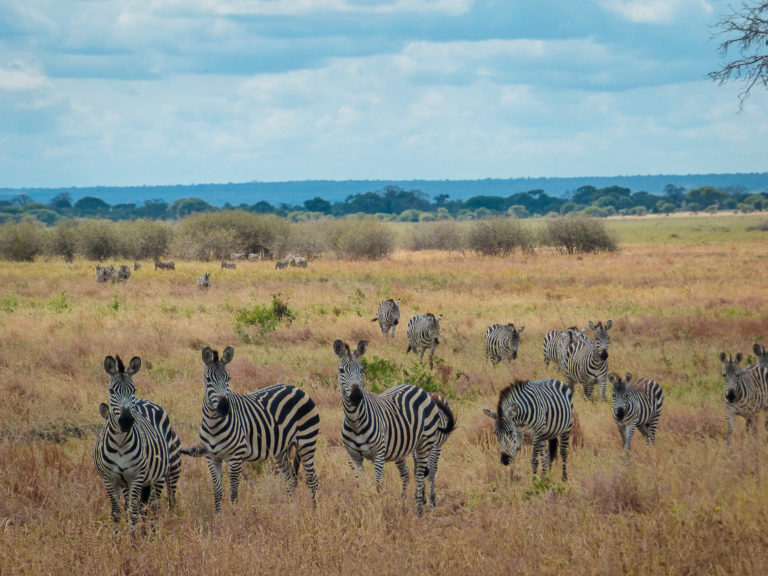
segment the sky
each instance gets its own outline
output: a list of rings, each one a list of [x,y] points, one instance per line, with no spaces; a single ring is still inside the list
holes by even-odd
[[[0,188],[163,185],[263,181],[378,179],[463,179],[753,172],[768,171],[768,91],[757,85],[739,112],[739,84],[720,86],[705,76],[723,64],[713,27],[733,2],[709,0],[0,0]]]

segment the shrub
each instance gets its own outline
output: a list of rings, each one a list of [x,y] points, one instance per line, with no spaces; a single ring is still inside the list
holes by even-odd
[[[330,229],[331,242],[337,254],[341,257],[356,260],[374,260],[384,258],[390,255],[394,249],[394,234],[388,226],[375,218],[365,217],[348,217],[341,220],[334,221]]]
[[[0,229],[0,255],[4,258],[10,260],[31,262],[42,250],[42,236],[44,229],[38,224],[34,224],[31,222],[24,222],[16,223],[6,222]]]
[[[141,220],[120,222],[117,226],[121,237],[125,239],[122,250],[124,256],[136,260],[148,259],[153,261],[158,260],[167,254],[174,236],[174,230],[168,222],[142,219]]]
[[[603,222],[599,220],[582,217],[565,217],[547,221],[541,235],[541,244],[555,248],[559,253],[572,254],[603,251],[613,251],[617,249],[616,241],[607,231]]]
[[[234,330],[246,343],[250,343],[252,339],[249,334],[249,329],[254,326],[259,325],[258,335],[263,338],[267,334],[273,331],[281,321],[286,320],[290,323],[295,317],[294,313],[290,310],[286,301],[282,300],[280,292],[272,294],[272,302],[270,306],[258,304],[249,309],[243,310],[236,316]]]
[[[80,221],[77,228],[78,244],[78,252],[88,259],[102,261],[109,259],[117,255],[120,251],[118,234],[116,232],[116,228],[112,222],[104,220],[85,219]]]
[[[517,219],[499,218],[478,222],[472,226],[468,235],[468,247],[474,251],[486,255],[501,256],[503,257],[515,252],[518,248],[526,252],[534,251],[534,237]]]
[[[73,261],[74,257],[77,253],[78,249],[78,239],[79,235],[78,224],[77,220],[68,219],[57,222],[49,232],[47,240],[46,251],[49,255],[62,257],[65,261],[69,262]]]
[[[465,235],[458,223],[452,220],[444,220],[433,223],[423,224],[415,228],[412,241],[412,249],[417,250],[442,250],[463,252],[466,245]]]
[[[366,383],[371,392],[378,394],[396,385],[400,384],[402,377],[401,369],[395,364],[387,360],[373,356],[372,361],[365,357],[361,357],[360,362],[364,370]]]

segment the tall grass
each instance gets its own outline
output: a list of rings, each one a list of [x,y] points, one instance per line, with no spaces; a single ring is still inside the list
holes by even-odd
[[[727,448],[718,352],[749,352],[753,340],[768,341],[768,303],[765,298],[768,246],[760,229],[746,230],[746,219],[714,217],[676,220],[674,228],[656,229],[670,219],[613,220],[608,224],[620,244],[615,252],[570,257],[543,251],[500,258],[434,251],[397,251],[384,262],[314,260],[307,269],[275,270],[269,262],[246,262],[212,274],[212,288],[204,294],[196,288],[196,277],[210,267],[202,262],[178,262],[176,271],[155,271],[147,264],[120,287],[95,283],[94,261],[0,263],[0,397],[0,574],[264,574],[301,572],[350,574],[438,573],[609,574],[764,574],[768,566],[764,550],[768,528],[768,439],[762,425],[755,441],[739,419],[732,447]],[[281,478],[268,466],[245,466],[239,502],[215,518],[208,470],[202,460],[184,460],[176,513],[162,507],[154,529],[113,536],[108,501],[91,459],[100,419],[97,406],[108,397],[104,355],[142,356],[143,369],[135,378],[137,393],[166,407],[185,445],[196,442],[203,388],[201,348],[235,346],[231,388],[243,393],[281,381],[301,386],[316,400],[321,417],[318,508],[313,511],[303,479],[293,503],[287,500]],[[659,380],[666,396],[655,448],[647,448],[638,436],[629,467],[624,466],[621,443],[608,406],[590,403],[575,394],[582,441],[570,451],[568,485],[552,480],[532,483],[526,447],[513,471],[502,466],[484,407],[494,407],[499,390],[513,378],[556,376],[542,363],[541,340],[548,329],[613,319],[609,368]],[[388,464],[381,492],[376,492],[370,463],[358,492],[340,438],[342,416],[332,344],[337,337],[351,343],[367,338],[371,383],[380,388],[408,372],[448,392],[460,425],[444,447],[437,479],[437,509],[417,517],[410,493],[403,512],[397,470]],[[414,370],[403,330],[411,314],[444,313],[435,372]],[[495,321],[526,325],[516,362],[492,368],[484,355],[483,331]],[[236,332],[236,318],[241,311],[272,307],[274,293],[288,303],[294,318],[245,343]],[[401,297],[402,324],[394,341],[383,338],[372,319],[379,301]]]

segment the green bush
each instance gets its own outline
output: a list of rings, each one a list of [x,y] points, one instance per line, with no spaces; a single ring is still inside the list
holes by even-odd
[[[353,260],[375,260],[384,258],[390,255],[394,249],[394,234],[388,226],[377,219],[369,217],[348,217],[333,222],[329,229],[332,245],[338,256]]]
[[[23,262],[31,262],[42,250],[44,229],[41,225],[26,221],[18,223],[7,222],[0,227],[0,254],[3,258],[14,261]]]
[[[498,218],[496,219],[486,220],[475,223],[469,231],[467,244],[469,248],[480,254],[505,257],[519,249],[525,252],[532,252],[535,245],[535,236],[517,220],[509,218]]]
[[[442,220],[432,223],[427,223],[417,226],[414,230],[411,246],[413,250],[442,250],[464,252],[466,245],[466,240],[464,232],[458,223],[452,220]]]
[[[359,358],[364,371],[366,385],[371,392],[378,394],[402,382],[402,373],[400,368],[395,364],[385,359],[379,358],[375,355],[371,361],[366,356]]]
[[[78,252],[88,259],[99,261],[104,261],[112,258],[118,255],[121,251],[119,239],[116,226],[112,222],[105,220],[84,219],[79,222],[78,229]]]
[[[267,334],[275,330],[278,325],[283,321],[292,322],[295,316],[293,312],[290,310],[286,301],[282,300],[280,292],[272,294],[272,301],[271,305],[264,305],[258,304],[249,309],[242,310],[236,315],[234,330],[246,343],[250,343],[252,339],[248,331],[255,326],[258,326],[258,335],[261,339]]]
[[[604,251],[613,251],[617,249],[617,243],[611,234],[607,231],[603,221],[579,216],[552,219],[547,221],[541,235],[541,244],[555,248],[558,252],[566,254],[574,254]]]

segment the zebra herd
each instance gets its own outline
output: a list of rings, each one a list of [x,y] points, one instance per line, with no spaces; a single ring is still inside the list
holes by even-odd
[[[123,283],[127,281],[131,276],[131,272],[128,266],[122,265],[116,267],[113,265],[96,265],[96,278],[97,282],[104,283],[110,280],[114,283],[118,282]]]
[[[103,367],[109,376],[109,404],[101,404],[100,412],[105,421],[94,450],[95,466],[106,487],[114,523],[121,522],[120,496],[122,492],[131,527],[136,524],[142,504],[156,511],[162,490],[167,487],[170,508],[174,507],[182,455],[206,458],[212,484],[215,512],[221,512],[223,496],[223,463],[228,463],[230,502],[237,501],[243,462],[273,460],[285,480],[289,499],[294,497],[301,465],[314,506],[319,485],[314,465],[320,419],[313,398],[295,386],[280,383],[245,395],[230,390],[227,366],[234,358],[234,348],[226,347],[221,355],[206,345],[202,350],[204,394],[198,445],[183,448],[164,408],[135,395],[133,377],[141,368],[141,358],[133,357],[127,368],[119,357],[106,356]],[[531,466],[535,478],[540,463],[544,475],[559,452],[562,462],[562,480],[567,482],[567,462],[574,422],[574,390],[579,383],[590,400],[596,382],[602,399],[606,401],[606,381],[611,383],[613,417],[622,440],[625,462],[629,463],[632,437],[637,429],[653,445],[665,396],[659,383],[647,378],[634,379],[628,371],[623,378],[607,369],[609,334],[614,322],[588,322],[595,339],[575,328],[549,331],[543,340],[544,363],[553,363],[564,376],[564,381],[548,378],[535,381],[517,380],[500,391],[496,411],[482,410],[492,421],[504,466],[515,462],[525,435],[532,437]],[[368,342],[361,339],[354,350],[339,338],[332,345],[338,361],[338,381],[343,411],[341,438],[359,489],[364,459],[373,462],[377,488],[381,486],[384,463],[393,461],[399,471],[404,498],[411,478],[407,458],[412,456],[417,510],[420,515],[427,502],[426,487],[429,482],[429,504],[436,506],[435,479],[442,448],[456,427],[456,419],[446,397],[405,383],[377,395],[366,389],[360,358],[367,352]],[[728,430],[727,443],[731,442],[734,416],[743,416],[754,434],[757,414],[768,409],[768,356],[764,346],[752,346],[759,363],[741,368],[742,354],[721,353]],[[430,369],[439,339],[440,316],[428,313],[411,317],[407,327],[408,351],[419,353],[421,362],[425,351],[430,350]],[[523,329],[510,324],[494,324],[486,330],[486,354],[493,365],[516,358]],[[400,300],[387,299],[379,304],[375,318],[384,337],[393,336],[400,317]]]

